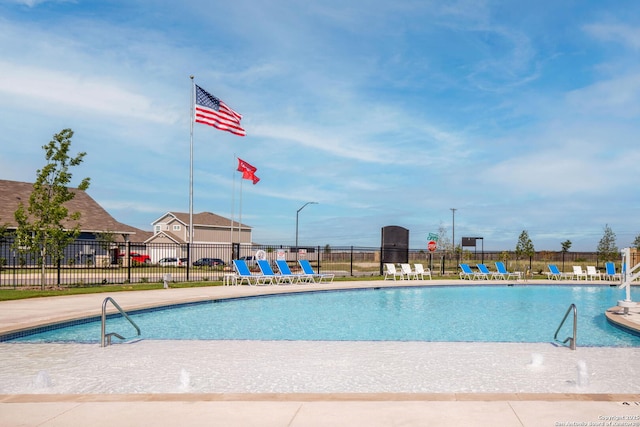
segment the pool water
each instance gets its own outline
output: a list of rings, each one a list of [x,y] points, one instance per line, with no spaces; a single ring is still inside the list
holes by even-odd
[[[640,347],[640,336],[618,329],[606,320],[604,312],[625,297],[623,291],[615,287],[603,286],[517,286],[441,286],[312,292],[225,300],[147,311],[130,315],[142,330],[141,338],[158,340],[232,340],[391,341],[468,342],[514,342],[525,343],[550,342],[570,304],[575,303],[578,311],[577,344],[581,346]],[[11,342],[68,342],[97,343],[100,338],[100,320],[94,322],[53,330],[16,339]],[[107,332],[115,331],[129,338],[136,338],[134,329],[121,316],[107,320]],[[572,319],[571,315],[557,337],[562,340],[571,335]],[[640,293],[638,289],[632,289],[632,300],[638,300]]]

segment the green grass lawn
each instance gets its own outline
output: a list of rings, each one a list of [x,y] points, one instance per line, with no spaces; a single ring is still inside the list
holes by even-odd
[[[148,290],[163,289],[163,283],[141,283],[137,284],[117,284],[98,286],[76,287],[69,287],[43,290],[30,288],[16,289],[8,288],[0,289],[0,301],[57,296],[62,296],[110,292],[122,292]],[[183,283],[170,283],[171,288],[185,288],[209,286],[220,286],[222,282],[185,282]]]

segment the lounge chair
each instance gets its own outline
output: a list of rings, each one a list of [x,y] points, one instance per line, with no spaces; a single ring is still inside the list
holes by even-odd
[[[432,280],[432,277],[430,269],[428,268],[425,269],[422,264],[414,264],[414,271],[416,278],[421,278],[419,279],[424,280],[425,275],[429,277],[430,280]]]
[[[304,274],[312,276],[314,280],[320,283],[325,279],[325,283],[333,282],[335,275],[331,273],[316,273],[308,260],[304,259],[298,261],[302,269]]]
[[[411,268],[410,264],[406,263],[402,263],[401,265],[400,263],[402,273],[407,279],[411,280],[412,278],[417,280],[418,278],[416,274]]]
[[[242,283],[246,281],[248,285],[252,285],[267,284],[266,282],[272,280],[261,275],[256,275],[252,274],[245,260],[233,260],[233,264],[236,271],[236,276],[234,276],[232,280],[235,285],[242,285]]]
[[[261,271],[263,276],[271,279],[271,283],[273,283],[274,279],[276,284],[281,284],[288,281],[289,284],[293,284],[293,278],[285,276],[280,274],[276,274],[273,270],[268,260],[257,260],[257,263]]]
[[[606,270],[604,276],[605,280],[621,280],[621,273],[617,273],[616,270],[615,263],[613,262],[607,262],[605,265]]]
[[[490,278],[494,278],[494,274],[488,270],[488,269],[485,264],[477,264],[477,269],[478,267],[479,272],[474,274],[476,277],[485,280],[489,280],[490,276],[492,277]]]
[[[495,278],[500,278],[504,280],[507,280],[512,277],[516,278],[516,280],[520,279],[520,274],[518,273],[512,272],[508,272],[503,262],[499,261],[495,263],[496,268],[497,272],[493,274]]]
[[[284,276],[291,277],[297,283],[301,282],[314,283],[313,275],[303,274],[298,274],[292,273],[290,269],[286,260],[276,260],[276,264],[279,270],[281,275]]]
[[[385,263],[385,267],[384,280],[393,279],[394,281],[398,277],[402,280],[404,280],[405,276],[403,272],[396,269],[395,264],[391,263]]]
[[[460,267],[462,271],[460,273],[460,278],[462,279],[466,279],[471,280],[475,278],[475,273],[473,272],[468,264],[459,264]]]
[[[584,279],[582,280],[587,280],[587,273],[583,271],[581,266],[573,266],[573,279],[575,280],[579,280]]]
[[[572,276],[569,272],[569,274],[565,273],[561,273],[558,268],[555,264],[548,264],[549,272],[546,273],[548,278],[549,279],[553,280],[554,278],[555,280],[568,279]]]
[[[598,271],[597,270],[595,266],[587,266],[587,273],[589,280],[601,280],[602,278],[602,274]]]

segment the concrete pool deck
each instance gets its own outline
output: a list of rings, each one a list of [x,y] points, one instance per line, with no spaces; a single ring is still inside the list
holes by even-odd
[[[155,425],[304,426],[337,425],[370,426],[405,425],[543,426],[574,425],[605,425],[608,421],[640,426],[640,394],[520,393],[252,393],[165,394],[0,394],[0,425],[6,426]],[[252,287],[246,286],[223,286],[94,294],[0,302],[0,334],[8,333],[72,319],[98,316],[104,299],[110,295],[126,310],[213,299],[307,290],[360,288],[367,287],[484,284],[488,281],[435,280],[431,281],[363,281],[326,284]],[[631,309],[629,315],[609,313],[612,317],[623,317],[628,326],[640,328],[640,309]],[[533,280],[527,284],[577,284],[573,282]],[[607,286],[606,282],[593,282]]]

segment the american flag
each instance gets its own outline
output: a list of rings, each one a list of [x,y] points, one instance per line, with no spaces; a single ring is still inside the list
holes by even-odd
[[[200,87],[196,85],[195,108],[195,122],[212,126],[220,130],[227,131],[239,136],[246,136],[246,131],[239,125],[243,115],[236,112],[229,107],[222,101],[209,93]]]

